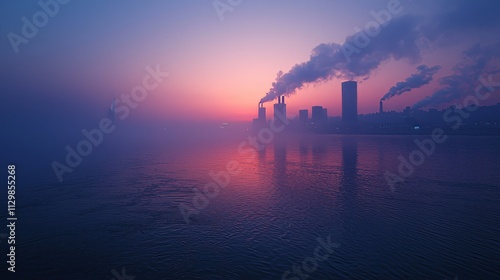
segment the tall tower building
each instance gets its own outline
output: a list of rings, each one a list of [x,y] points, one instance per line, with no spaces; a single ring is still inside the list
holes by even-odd
[[[308,122],[308,118],[309,118],[308,114],[308,110],[306,109],[302,109],[304,110],[299,110],[299,121],[304,123]]]
[[[347,81],[342,83],[342,120],[343,124],[348,125],[355,125],[357,122],[357,82],[353,81]]]
[[[283,96],[278,96],[278,103],[274,104],[274,120],[275,124],[279,126],[283,124],[285,124],[286,118],[286,110],[285,97]]]
[[[323,117],[323,107],[321,106],[313,106],[312,109],[312,121],[315,123],[320,123],[322,121]]]
[[[263,103],[259,103],[258,112],[258,118],[259,122],[264,123],[266,123],[266,109],[263,105]]]

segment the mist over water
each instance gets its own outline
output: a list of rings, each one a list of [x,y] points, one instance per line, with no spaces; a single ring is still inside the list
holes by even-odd
[[[0,279],[112,279],[116,280],[195,279],[430,279],[499,279],[500,225],[500,103],[500,39],[500,2],[461,0],[423,1],[238,1],[234,0],[190,1],[87,1],[0,1],[0,126],[2,130],[0,165],[8,185],[1,190],[0,207],[5,215],[0,230]],[[446,140],[435,140],[436,132]]]
[[[48,183],[31,182],[20,189],[22,200],[19,210],[26,230],[20,231],[19,262],[31,264],[19,275],[49,279],[98,279],[113,277],[109,270],[126,267],[127,274],[143,279],[280,279],[283,273],[312,254],[318,243],[315,239],[330,236],[332,241],[341,245],[310,274],[312,279],[444,279],[457,276],[461,279],[495,279],[494,262],[498,247],[494,240],[500,231],[499,219],[498,188],[500,137],[450,137],[446,145],[438,146],[435,153],[392,193],[383,175],[386,170],[396,172],[399,163],[397,155],[408,155],[414,148],[414,136],[343,136],[337,135],[279,136],[253,157],[238,151],[238,146],[252,135],[244,126],[211,127],[204,125],[205,130],[195,125],[168,127],[164,129],[138,128],[117,129],[60,184],[52,173],[39,172],[30,174],[36,178],[44,178]],[[230,177],[229,184],[187,223],[179,210],[179,204],[192,204],[193,188],[201,189],[213,181],[208,173],[224,171],[229,161],[237,161],[242,172]],[[20,168],[20,178],[29,176]]]

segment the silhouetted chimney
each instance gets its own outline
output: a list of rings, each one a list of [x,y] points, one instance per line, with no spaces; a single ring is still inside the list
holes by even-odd
[[[265,125],[266,121],[266,109],[263,105],[263,103],[259,103],[258,114],[258,119],[261,124],[264,123]]]

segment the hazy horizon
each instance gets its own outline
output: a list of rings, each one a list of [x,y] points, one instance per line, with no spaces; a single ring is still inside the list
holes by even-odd
[[[290,279],[427,279],[431,280],[500,279],[497,261],[500,248],[500,38],[500,1],[488,0],[289,0],[163,0],[131,1],[14,0],[0,2],[0,116],[3,133],[0,161],[6,183],[0,193],[0,257],[0,279],[148,280],[163,279]]]
[[[1,3],[2,26],[0,47],[2,68],[3,113],[9,115],[22,111],[37,114],[53,114],[62,118],[85,117],[106,110],[113,99],[130,93],[134,87],[142,83],[148,66],[170,73],[133,112],[133,118],[141,121],[158,120],[165,121],[180,120],[245,121],[255,118],[257,104],[273,86],[278,72],[301,71],[285,77],[290,85],[304,82],[286,101],[290,118],[296,116],[299,109],[308,109],[316,104],[326,107],[332,116],[341,114],[340,83],[351,78],[358,81],[358,112],[364,114],[378,111],[378,101],[394,86],[416,73],[418,65],[439,66],[440,70],[423,86],[384,102],[385,109],[399,111],[420,101],[449,85],[445,80],[470,70],[485,77],[499,69],[496,33],[500,23],[494,12],[497,2],[481,1],[473,5],[467,1],[363,1],[351,6],[348,1],[317,1],[313,4],[300,1],[287,2],[245,1],[222,14],[222,20],[211,2],[153,1],[146,5],[141,3],[112,1],[105,3],[87,1],[84,6],[73,0],[59,7],[59,11],[52,17],[25,43],[13,44],[8,34],[23,36],[24,17],[32,21],[32,16],[42,8],[34,1]],[[471,89],[461,86],[452,89],[455,96],[428,106],[442,108],[462,101],[463,97],[473,93]],[[310,74],[294,67],[311,59],[315,61],[308,66]],[[408,45],[398,49],[383,43],[390,40]],[[381,30],[364,31],[365,27],[376,26],[377,20],[383,23]],[[493,95],[481,105],[499,103],[500,98]],[[360,29],[369,41],[362,44],[362,37],[356,37]],[[272,116],[272,103],[266,103],[268,118]],[[337,44],[348,48],[333,55]],[[344,57],[344,51],[352,51],[349,46],[358,49]],[[479,84],[477,80],[471,80],[472,89]],[[328,74],[318,67],[331,67]],[[492,81],[500,80],[497,72]],[[353,60],[346,65],[344,59]],[[387,22],[381,21],[388,15]]]

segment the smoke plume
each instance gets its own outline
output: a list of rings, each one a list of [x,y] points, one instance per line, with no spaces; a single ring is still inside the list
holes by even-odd
[[[368,78],[371,72],[379,67],[381,63],[391,58],[395,60],[406,59],[413,63],[420,60],[419,32],[416,28],[418,18],[408,15],[390,21],[385,27],[380,28],[378,36],[368,38],[365,29],[347,38],[343,45],[332,43],[317,45],[312,52],[309,61],[297,64],[287,73],[279,72],[276,79],[268,93],[262,98],[260,102],[268,102],[282,95],[290,95],[302,88],[305,84],[329,80],[333,78],[352,79],[361,77]]]
[[[413,64],[419,62],[423,51],[429,51],[441,47],[446,47],[456,43],[457,38],[468,40],[465,35],[470,35],[479,30],[496,34],[500,25],[500,18],[497,13],[500,6],[500,1],[477,1],[457,0],[441,2],[441,10],[432,16],[421,17],[408,14],[399,17],[395,17],[386,22],[377,30],[361,30],[355,34],[346,38],[344,44],[330,43],[320,44],[314,48],[308,61],[294,65],[287,73],[280,71],[270,89],[260,101],[267,102],[272,100],[281,95],[290,95],[301,89],[305,84],[327,81],[334,78],[341,79],[366,79],[385,62],[391,59],[396,60],[404,59]],[[445,87],[456,82],[454,76],[440,81]]]
[[[381,101],[383,101],[410,91],[416,88],[419,88],[427,84],[432,81],[434,74],[442,67],[438,65],[437,66],[429,67],[425,65],[421,65],[417,67],[418,71],[407,78],[405,81],[399,82],[394,86],[382,97]]]
[[[494,72],[498,70],[494,63],[496,58],[500,58],[500,41],[493,44],[485,46],[478,44],[463,52],[463,61],[454,67],[454,74],[441,78],[439,82],[441,88],[431,95],[416,103],[413,107],[415,109],[446,104],[464,98],[469,95],[474,93],[474,89],[478,84],[478,79],[482,74]]]

